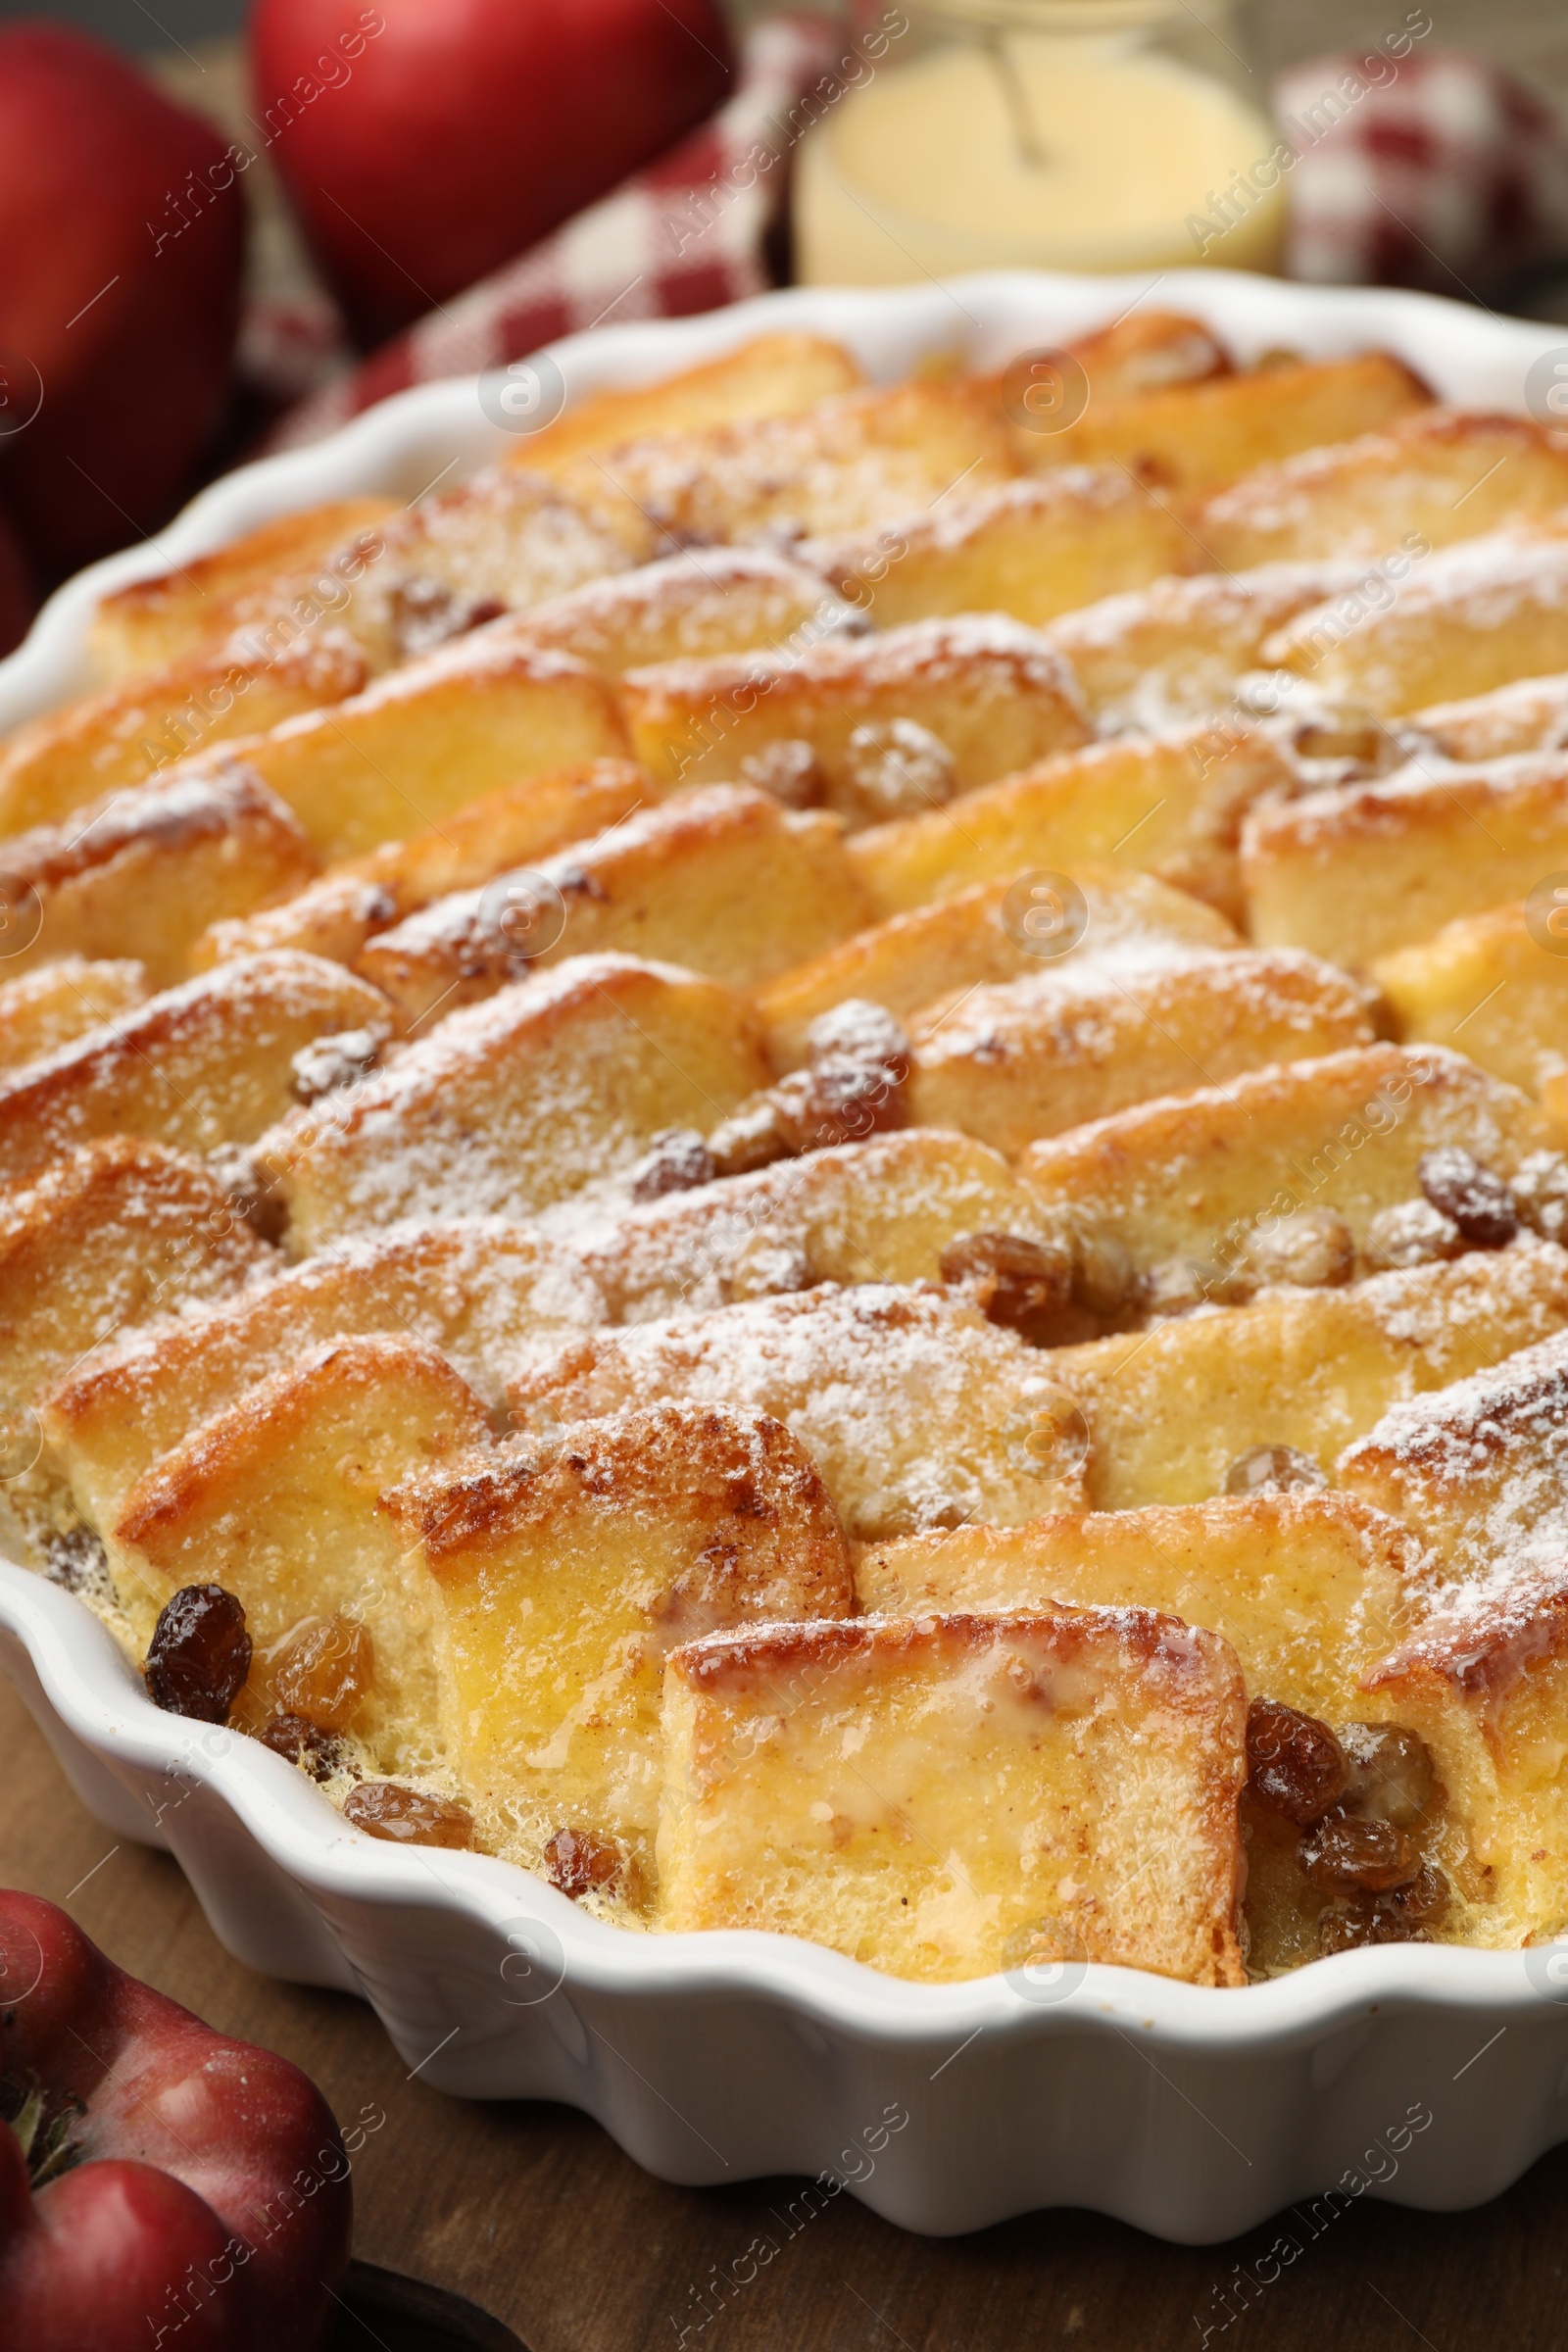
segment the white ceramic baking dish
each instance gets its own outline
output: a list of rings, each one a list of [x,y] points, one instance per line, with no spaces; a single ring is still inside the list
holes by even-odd
[[[1568,1948],[1495,1954],[1406,1945],[1345,1954],[1248,1990],[1208,1991],[1100,1964],[933,1988],[893,1980],[801,1940],[745,1932],[659,1938],[606,1927],[530,1875],[487,1857],[393,1847],[351,1831],[300,1774],[254,1742],[155,1710],[101,1625],[66,1592],[0,1559],[0,1654],[82,1799],[115,1837],[164,1845],[179,1860],[224,1945],[259,1971],[364,1993],[412,2069],[456,2095],[559,2099],[591,2112],[640,2163],[668,2180],[704,2184],[779,2172],[824,2175],[904,2227],[960,2232],[1040,2205],[1087,2205],[1176,2240],[1219,2239],[1337,2183],[1316,2224],[1364,2192],[1437,2209],[1490,2199],[1568,2131]],[[770,326],[800,326],[843,338],[877,378],[898,378],[925,354],[958,349],[978,365],[1056,344],[1152,298],[1209,320],[1244,359],[1285,345],[1315,357],[1392,347],[1447,398],[1519,412],[1540,401],[1568,334],[1412,294],[1312,289],[1200,270],[1140,280],[1001,273],[913,289],[784,292],[699,319],[608,326],[550,348],[567,397],[681,368]],[[515,443],[491,420],[502,385],[466,380],[427,385],[391,399],[323,443],[242,469],[208,489],[159,540],[99,564],[62,589],[0,674],[0,729],[86,686],[85,624],[105,588],[209,550],[260,522],[326,498],[379,491],[410,497]]]

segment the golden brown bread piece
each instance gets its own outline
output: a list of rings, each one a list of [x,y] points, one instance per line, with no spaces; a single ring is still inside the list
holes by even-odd
[[[829,1283],[792,1296],[757,1298],[715,1312],[640,1324],[585,1341],[508,1384],[509,1402],[519,1427],[533,1429],[678,1399],[746,1405],[783,1420],[811,1453],[851,1535],[867,1538],[983,1518],[1006,1525],[1079,1502],[1079,1463],[1052,1416],[1057,1394],[1050,1360],[986,1320],[973,1304],[931,1288],[863,1283],[845,1289]]]
[[[380,1499],[400,1479],[490,1444],[484,1409],[443,1356],[411,1339],[377,1336],[335,1340],[304,1363],[250,1387],[159,1461],[134,1487],[105,1543],[121,1604],[143,1635],[171,1593],[193,1582],[217,1582],[240,1599],[257,1651],[274,1646],[309,1618],[339,1615],[368,1635],[374,1677],[352,1728],[383,1769],[427,1769],[441,1754],[429,1587]]]
[[[572,655],[612,681],[632,668],[678,660],[703,660],[755,647],[770,647],[839,629],[850,635],[865,627],[864,616],[831,593],[819,571],[769,548],[703,546],[590,583],[532,610],[516,626],[534,646]]]
[[[623,1197],[623,1175],[661,1130],[679,1126],[707,1131],[768,1079],[759,1025],[746,1003],[720,984],[670,966],[606,956],[575,957],[441,1022],[350,1095],[293,1114],[263,1139],[256,1153],[287,1207],[293,1253],[308,1254],[342,1235],[409,1216],[535,1215],[581,1195],[581,1204]]]
[[[783,1617],[842,1618],[853,1610],[853,1586],[843,1531],[809,1456],[775,1419],[727,1407],[670,1405],[567,1427],[545,1446],[527,1442],[408,1481],[387,1503],[412,1559],[427,1572],[439,1596],[435,1622],[447,1753],[489,1845],[575,1892],[646,1912],[652,1894],[661,1777],[661,1703],[665,1654],[703,1633]]]
[[[855,824],[942,801],[1086,740],[1089,733],[1068,672],[1039,635],[1002,616],[968,615],[848,640],[833,634],[806,647],[663,665],[626,674],[619,687],[636,755],[666,786],[742,778],[765,782],[781,746],[805,746],[817,796]],[[907,739],[890,731],[901,726],[922,731]]]
[[[1429,554],[1412,534],[1356,587],[1298,612],[1261,647],[1264,665],[1297,671],[1331,699],[1387,716],[1415,711],[1443,700],[1477,696],[1510,682],[1568,668],[1568,538],[1561,514],[1538,525],[1521,524]]]
[[[24,1065],[0,1081],[0,1182],[11,1182],[99,1137],[125,1133],[196,1152],[254,1140],[295,1101],[296,1056],[321,1038],[352,1034],[370,1054],[388,1028],[386,1001],[365,983],[319,958],[283,952],[228,965],[149,1000],[118,1022],[89,1030],[43,1061]]]
[[[1342,1451],[1400,1399],[1442,1388],[1568,1325],[1568,1254],[1555,1245],[1534,1242],[1376,1276],[1339,1288],[1266,1290],[1250,1304],[1172,1319],[1137,1335],[1116,1336],[1050,1352],[1045,1366],[1088,1422],[1087,1504],[1098,1511],[1195,1502],[1219,1494],[1242,1458],[1263,1446],[1288,1446],[1326,1472]]]
[[[1476,697],[1436,704],[1409,715],[1401,730],[1418,751],[1428,746],[1446,758],[1469,765],[1526,751],[1562,749],[1568,742],[1568,675],[1558,674],[1535,678],[1520,678]]]
[[[523,1227],[490,1220],[399,1226],[339,1245],[200,1313],[183,1311],[176,1320],[150,1321],[182,1301],[176,1294],[122,1318],[125,1324],[148,1324],[97,1348],[87,1362],[68,1367],[40,1400],[40,1417],[53,1458],[70,1482],[76,1507],[100,1531],[112,1528],[137,1479],[206,1419],[259,1380],[294,1366],[331,1339],[379,1333],[414,1339],[445,1355],[487,1406],[498,1407],[507,1376],[605,1320],[600,1292],[573,1256]]]
[[[1001,409],[971,385],[954,379],[869,387],[819,400],[796,414],[740,419],[653,434],[566,459],[553,470],[560,485],[594,516],[633,537],[651,527],[672,545],[842,533],[872,526],[931,505],[962,480],[973,490],[1020,470]]]
[[[1558,1762],[1568,1684],[1568,1594],[1558,1555],[1555,1567],[1525,1569],[1498,1585],[1459,1589],[1414,1637],[1367,1673],[1366,1687],[1380,1713],[1409,1726],[1425,1740],[1434,1757],[1451,1826],[1443,1857],[1462,1903],[1446,1925],[1445,1939],[1496,1948],[1553,1941],[1568,1917],[1568,1822]]]
[[[755,337],[715,359],[646,385],[592,393],[543,429],[519,436],[510,462],[555,475],[587,453],[612,450],[630,441],[750,419],[796,415],[833,396],[854,391],[864,378],[845,347],[824,337],[793,331],[781,331]]]
[[[1329,1211],[1363,1250],[1372,1218],[1381,1210],[1420,1197],[1419,1162],[1429,1150],[1457,1145],[1504,1179],[1551,1140],[1545,1120],[1527,1099],[1455,1053],[1378,1044],[1242,1073],[1223,1084],[1145,1102],[1029,1147],[1017,1169],[1051,1226],[1122,1252],[1135,1277],[1172,1259],[1197,1266],[1211,1294],[1227,1299],[1236,1286],[1284,1279],[1293,1235]],[[1328,1279],[1346,1279],[1349,1262]]]
[[[245,740],[243,758],[294,811],[323,860],[342,859],[442,822],[466,804],[524,777],[627,752],[624,726],[609,687],[593,671],[566,656],[537,651],[504,625],[476,632],[389,673],[334,709],[309,711],[265,735]]]
[[[1536,901],[1511,903],[1452,920],[1428,939],[1374,959],[1369,969],[1399,1037],[1458,1048],[1483,1068],[1515,1086],[1534,1091],[1568,1062],[1568,955],[1558,953],[1556,942],[1568,919],[1568,900],[1555,899],[1548,871],[1541,879],[1547,886]]]
[[[536,965],[608,951],[665,959],[747,990],[855,932],[869,917],[870,907],[844,851],[840,821],[822,811],[787,811],[768,793],[725,784],[681,793],[514,875],[441,898],[368,942],[357,962],[361,972],[390,998],[405,1028],[488,996]]]
[[[968,986],[1024,977],[1051,962],[1056,969],[1126,952],[1137,943],[1165,939],[1217,948],[1241,945],[1233,927],[1214,908],[1141,872],[1076,861],[1068,890],[1049,877],[1027,872],[978,884],[857,933],[757,991],[774,1065],[781,1070],[800,1065],[808,1056],[807,1030],[819,1014],[849,999],[869,1000],[902,1017]]]
[[[198,1160],[156,1144],[116,1136],[84,1146],[0,1194],[0,1394],[7,1443],[6,1498],[42,1554],[79,1524],[55,1457],[40,1455],[44,1439],[35,1406],[49,1382],[96,1364],[129,1327],[199,1301],[216,1301],[265,1283],[279,1261],[236,1211],[218,1176]]]
[[[623,760],[598,760],[540,774],[482,797],[450,813],[439,826],[385,844],[361,858],[342,861],[283,903],[253,915],[214,924],[191,944],[189,961],[197,970],[271,949],[291,948],[353,964],[367,941],[445,893],[472,886],[616,824],[659,796],[646,771]]]
[[[236,602],[328,564],[329,559],[360,541],[369,561],[379,546],[376,526],[398,513],[397,502],[380,497],[333,501],[277,518],[206,555],[108,593],[97,605],[90,631],[94,662],[107,680],[118,680],[177,662],[233,628]],[[347,573],[330,583],[336,588],[347,584]]]
[[[215,749],[360,695],[369,675],[362,651],[339,629],[318,630],[276,657],[240,639],[196,653],[168,669],[67,705],[20,728],[0,746],[0,836],[60,822],[105,796],[170,770],[188,758],[210,759]]]
[[[808,541],[801,551],[833,589],[887,628],[937,615],[999,611],[1032,626],[1168,574],[1200,568],[1204,554],[1170,509],[1125,468],[1114,466],[1069,468],[969,491],[967,484],[926,510],[840,539]]]
[[[1327,1054],[1373,1042],[1365,994],[1348,974],[1296,951],[1226,951],[1152,942],[1119,969],[1114,960],[1042,967],[1037,976],[974,988],[926,1006],[907,1023],[913,1051],[907,1112],[917,1125],[960,1129],[1012,1156],[1035,1141],[1194,1083],[1217,1086],[1247,1070]]]
[[[1528,754],[1470,768],[1415,763],[1385,779],[1308,793],[1294,803],[1274,802],[1249,812],[1242,830],[1241,868],[1250,933],[1260,943],[1291,941],[1339,961],[1363,967],[1394,950],[1427,939],[1446,922],[1519,897],[1568,864],[1568,753]]]
[[[126,960],[90,961],[78,956],[65,956],[17,978],[0,981],[0,1074],[6,1074],[34,1059],[50,1055],[90,1029],[129,1013],[153,993],[153,983],[142,964]]]
[[[1117,461],[1163,488],[1196,495],[1235,480],[1260,465],[1380,428],[1427,404],[1431,396],[1408,369],[1389,355],[1373,352],[1346,360],[1293,363],[1090,403],[1077,423],[1047,434],[1016,425],[1013,436],[1020,464],[1031,468]]]
[[[913,1536],[864,1548],[856,1564],[856,1592],[862,1610],[888,1618],[1024,1611],[1055,1605],[1152,1608],[1220,1634],[1236,1652],[1249,1690],[1341,1725],[1362,1714],[1359,1675],[1397,1643],[1420,1616],[1419,1548],[1401,1527],[1356,1498],[1334,1494],[1289,1493],[1227,1497],[1188,1505],[1055,1516],[1013,1528],[976,1526]]]
[[[1040,1224],[1034,1201],[999,1153],[967,1137],[914,1128],[821,1150],[638,1204],[577,1245],[584,1262],[603,1294],[612,1322],[640,1322],[817,1283],[935,1281],[944,1250],[964,1234],[1003,1231],[1030,1235]]]
[[[1373,559],[1398,546],[1407,533],[1417,533],[1432,549],[1480,535],[1520,519],[1544,518],[1568,504],[1568,440],[1527,417],[1431,407],[1400,417],[1387,430],[1308,450],[1252,471],[1202,501],[1190,515],[1192,527],[1211,563],[1233,572],[1271,563],[1318,561],[1359,554]]]
[[[1277,564],[1234,575],[1217,571],[1160,578],[1145,588],[1112,596],[1049,623],[1044,634],[1068,663],[1096,725],[1105,732],[1157,731],[1194,722],[1222,720],[1234,739],[1250,730],[1252,712],[1237,696],[1238,682],[1261,662],[1264,647],[1294,617],[1369,576],[1367,567],[1341,560],[1314,564]]]
[[[1149,872],[1206,901],[1230,918],[1244,906],[1236,850],[1243,814],[1255,800],[1293,786],[1294,773],[1278,746],[1250,723],[1181,729],[1162,736],[1129,736],[1067,753],[965,795],[948,807],[877,826],[853,837],[850,854],[880,911],[891,914],[930,904],[976,882],[1004,877],[1009,882],[1031,869],[1075,877],[1084,865],[1101,863]]]
[[[1446,1575],[1512,1581],[1535,1569],[1560,1569],[1568,1529],[1568,1341],[1559,1334],[1477,1369],[1455,1384],[1397,1403],[1338,1459],[1336,1482],[1411,1527]]]
[[[188,946],[205,926],[292,895],[316,877],[319,863],[293,814],[243,762],[220,758],[172,772],[169,777],[113,794],[68,820],[16,836],[3,845],[5,887],[31,893],[39,907],[36,939],[9,959],[18,972],[63,956],[137,958],[158,987],[172,986],[186,975]]]
[[[1220,1638],[1143,1609],[1051,1610],[841,1626],[801,1625],[714,1638],[674,1652],[665,1671],[665,1786],[658,1843],[662,1929],[751,1928],[804,1936],[894,1974],[940,1983],[1085,1958],[1133,1965],[1210,1985],[1246,1981],[1237,1933],[1242,1868],[1235,1807],[1244,1776],[1245,1694],[1234,1654]]]

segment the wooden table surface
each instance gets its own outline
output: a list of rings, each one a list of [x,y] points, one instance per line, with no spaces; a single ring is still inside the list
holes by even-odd
[[[254,1975],[224,1954],[170,1859],[115,1840],[77,1804],[15,1693],[0,1680],[0,1882],[59,1900],[113,1958],[227,2032],[278,2049],[313,2075],[342,2120],[385,2111],[355,2165],[359,2256],[462,2293],[509,2325],[538,2352],[1152,2352],[1208,2342],[1295,2352],[1419,2346],[1440,2352],[1559,2352],[1568,2336],[1568,2148],[1547,2157],[1505,2197],[1466,2217],[1426,2216],[1367,2205],[1349,2211],[1227,2328],[1220,2298],[1238,2264],[1250,2272],[1276,2233],[1264,2229],[1223,2247],[1174,2250],[1102,2218],[1073,2211],[1029,2217],[960,2240],[926,2241],[902,2233],[843,2196],[787,2241],[768,2212],[790,2193],[778,2180],[694,2192],[648,2178],[588,2118],[544,2104],[463,2105],[409,2078],[370,2010],[346,1996],[286,1986]],[[782,2251],[706,2328],[698,2294],[712,2266],[727,2266],[770,2227]]]

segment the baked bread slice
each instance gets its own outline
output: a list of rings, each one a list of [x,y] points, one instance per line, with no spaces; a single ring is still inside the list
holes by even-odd
[[[1052,1363],[960,1298],[924,1287],[862,1283],[747,1300],[715,1313],[645,1323],[581,1343],[509,1382],[508,1398],[518,1428],[535,1430],[674,1400],[744,1404],[783,1421],[810,1453],[851,1536],[865,1539],[980,1519],[1006,1526],[1081,1500],[1077,1422],[1060,1419],[1061,1394]]]
[[[812,1460],[775,1419],[727,1407],[677,1404],[571,1425],[544,1444],[527,1442],[408,1481],[387,1505],[415,1562],[428,1573],[437,1593],[436,1632],[447,1750],[464,1793],[494,1849],[543,1873],[567,1891],[646,1912],[652,1897],[661,1778],[661,1705],[664,1657],[673,1646],[714,1630],[794,1616],[846,1617],[854,1605],[847,1544]]]
[[[250,1142],[283,1115],[297,1096],[299,1056],[319,1040],[348,1036],[363,1058],[372,1058],[389,1027],[387,1003],[377,992],[332,963],[309,956],[280,952],[229,964],[150,999],[125,1017],[86,1031],[44,1060],[24,1064],[0,1082],[0,1182],[15,1181],[97,1138],[130,1134],[191,1152]]]
[[[660,1131],[674,1128],[706,1130],[767,1081],[760,1027],[746,1003],[720,984],[671,966],[601,955],[574,958],[450,1016],[352,1093],[291,1114],[260,1141],[256,1155],[285,1208],[294,1254],[313,1252],[344,1234],[409,1217],[488,1214],[528,1217],[574,1200],[601,1200],[624,1189],[624,1175]]]
[[[112,1529],[136,1480],[216,1411],[225,1408],[256,1382],[294,1367],[331,1339],[377,1334],[409,1338],[443,1354],[489,1408],[499,1407],[505,1379],[531,1358],[546,1355],[605,1319],[600,1293],[574,1256],[523,1226],[474,1220],[395,1227],[345,1243],[246,1288],[205,1312],[167,1316],[182,1299],[150,1300],[122,1320],[144,1327],[97,1348],[85,1362],[63,1361],[38,1409],[52,1457],[67,1475],[79,1511],[98,1530]]]
[[[749,1928],[798,1935],[898,1975],[937,1983],[1089,1959],[1114,1961],[1211,1985],[1245,1981],[1237,1931],[1242,1868],[1235,1808],[1245,1773],[1243,1678],[1225,1642],[1148,1609],[1055,1609],[845,1625],[806,1624],[712,1638],[673,1652],[665,1671],[665,1784],[659,1834],[660,1925],[667,1931]]]
[[[0,982],[0,1075],[8,1074],[28,1062],[47,1057],[86,1032],[133,1011],[154,993],[153,984],[143,965],[130,959],[90,959],[77,956],[64,956],[18,977]]]
[[[479,1400],[436,1350],[405,1338],[367,1336],[333,1341],[306,1362],[256,1384],[200,1425],[136,1483],[104,1542],[121,1605],[145,1643],[158,1611],[173,1592],[193,1583],[217,1583],[240,1600],[261,1665],[253,1668],[250,1723],[266,1721],[267,1659],[311,1620],[335,1617],[359,1634],[364,1669],[360,1701],[348,1723],[375,1767],[416,1772],[439,1763],[442,1755],[430,1592],[382,1499],[404,1477],[490,1444],[490,1424]]]
[[[867,921],[870,909],[844,850],[840,822],[824,812],[788,811],[769,793],[721,784],[682,793],[511,876],[441,898],[367,943],[357,967],[391,1000],[405,1028],[414,1029],[433,1011],[478,1001],[536,964],[610,951],[671,961],[745,990],[851,935]]]

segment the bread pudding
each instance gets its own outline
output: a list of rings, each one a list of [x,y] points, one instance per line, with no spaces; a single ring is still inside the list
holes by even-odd
[[[474,476],[414,503],[341,499],[101,601],[94,690],[0,743],[0,1503],[9,1550],[97,1612],[163,1705],[259,1740],[363,1835],[499,1855],[628,1934],[771,1929],[931,1984],[1106,1960],[1219,1989],[1387,1941],[1510,1948],[1568,1930],[1568,438],[1520,416],[1447,409],[1387,353],[1239,367],[1195,320],[1141,312],[1076,346],[1089,405],[1065,430],[1034,431],[998,373],[947,363],[880,386],[827,340],[775,333],[669,381],[585,399]]]

